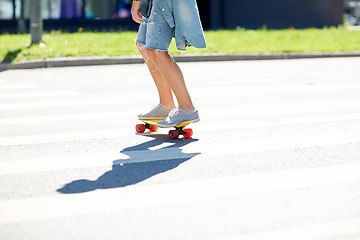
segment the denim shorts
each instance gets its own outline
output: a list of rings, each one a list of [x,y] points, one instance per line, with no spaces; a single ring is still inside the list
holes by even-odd
[[[163,51],[167,51],[174,36],[174,28],[171,28],[168,23],[163,16],[162,11],[159,5],[158,0],[154,0],[152,9],[149,18],[143,17],[144,23],[140,24],[137,37],[136,42],[143,44],[146,48],[158,50]]]

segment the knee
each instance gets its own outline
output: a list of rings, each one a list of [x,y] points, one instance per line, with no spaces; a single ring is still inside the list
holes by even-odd
[[[145,54],[148,58],[152,62],[155,64],[157,63],[156,54],[155,50],[151,49],[145,49],[143,50],[143,54]]]

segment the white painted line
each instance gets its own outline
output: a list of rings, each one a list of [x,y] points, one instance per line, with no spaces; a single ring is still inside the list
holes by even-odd
[[[276,171],[229,177],[173,183],[145,186],[131,186],[124,188],[102,190],[79,194],[60,195],[25,199],[6,200],[0,202],[0,224],[15,223],[45,219],[74,216],[85,214],[89,214],[142,208],[154,206],[171,205],[228,198],[232,197],[278,191],[285,191],[291,189],[303,188],[359,181],[360,179],[360,163],[354,163],[341,165],[295,170]]]
[[[108,166],[110,167],[114,164],[118,165],[123,164],[137,163],[159,161],[173,160],[178,159],[191,158],[199,154],[197,153],[184,153],[180,148],[169,148],[165,149],[142,151],[129,151],[115,154],[103,153],[87,155],[83,155],[60,157],[28,159],[11,161],[0,161],[0,175],[7,175],[25,173],[52,171],[67,169],[82,168],[99,167]]]
[[[40,87],[38,85],[30,84],[9,84],[11,85],[6,85],[0,86],[0,90],[13,90],[17,89],[15,90],[24,89],[36,89]]]
[[[0,137],[0,146],[6,146],[28,144],[35,144],[58,141],[64,142],[65,141],[91,139],[94,135],[94,139],[103,138],[112,138],[118,134],[119,129],[112,130],[99,130],[83,132],[56,133],[52,134],[45,134],[24,136]],[[267,127],[286,125],[305,123],[342,121],[349,120],[355,120],[360,119],[360,114],[350,114],[346,115],[341,115],[300,118],[284,119],[280,119],[267,122],[265,121],[240,121],[222,122],[221,130],[238,129],[250,128]],[[31,124],[36,123],[42,123],[55,121],[59,121],[82,120],[90,118],[96,119],[107,118],[114,116],[118,117],[135,115],[135,112],[130,111],[128,112],[116,113],[116,112],[104,114],[104,116],[100,113],[77,114],[50,116],[15,118],[10,118],[0,119],[0,125],[19,124],[23,124],[27,123]],[[215,124],[213,123],[206,122],[195,126],[196,131],[207,131]],[[132,129],[124,129],[119,133],[130,132]]]
[[[314,224],[307,226],[302,226],[265,232],[249,234],[245,234],[234,236],[227,238],[221,238],[221,240],[264,240],[274,239],[279,240],[304,240],[335,239],[348,239],[342,236],[360,236],[360,218],[355,219],[350,219],[339,221],[327,223]]]
[[[227,154],[235,154],[257,152],[275,151],[302,148],[317,147],[333,145],[342,145],[360,142],[360,135],[333,135],[314,135],[304,136],[278,137],[262,137],[257,140],[247,141],[237,141],[225,143],[214,143],[208,146],[200,146],[200,147],[195,144],[190,144],[183,149],[185,153],[199,152],[204,153],[211,153],[212,156]]]
[[[107,166],[111,167],[114,160],[121,158],[125,158],[127,157],[118,153],[116,154],[102,153],[100,154],[82,155],[61,157],[57,157],[29,159],[16,161],[6,162],[0,162],[0,175],[6,175],[24,173],[43,172],[48,171],[52,171],[65,169],[86,168],[94,167]]]
[[[356,120],[360,120],[360,113],[352,113],[354,114],[331,115],[320,116],[310,117],[288,118],[282,119],[274,119],[266,121],[254,120],[232,121],[221,122],[221,130],[228,129],[237,129],[252,128],[267,127],[271,127],[285,125],[312,123],[339,122],[343,121]],[[205,118],[205,121],[202,121],[201,124],[197,124],[196,127],[197,130],[204,130],[212,129],[216,123],[212,122],[207,122]]]
[[[0,105],[0,110],[7,110],[28,109],[50,108],[60,107],[79,106],[89,106],[104,105],[115,104],[128,103],[129,101],[124,98],[121,98],[117,99],[90,99],[82,100],[60,101],[49,101],[38,103],[33,103],[11,104],[4,104]]]
[[[77,96],[82,94],[80,92],[68,91],[40,91],[38,92],[34,92],[14,93],[1,93],[0,95],[0,99],[12,99],[17,98],[15,99],[23,98],[27,98],[50,97],[69,96]]]
[[[19,124],[23,125],[28,124],[36,124],[52,122],[68,121],[81,120],[99,119],[116,118],[122,118],[132,116],[136,116],[137,112],[131,111],[123,111],[119,112],[102,112],[92,113],[70,114],[55,115],[43,116],[26,117],[10,118],[6,118],[0,119],[0,125],[10,125]]]
[[[71,132],[51,134],[44,134],[23,136],[3,137],[0,138],[0,146],[10,146],[19,145],[36,144],[56,142],[76,141],[83,140],[91,139],[112,138],[116,138],[121,137],[125,135],[127,136],[136,130],[130,129],[108,129],[106,130],[85,131],[77,132]]]
[[[162,144],[159,146],[154,146],[148,150],[124,151],[115,154],[101,153],[94,155],[81,155],[50,158],[22,159],[11,161],[0,161],[0,176],[5,175],[36,172],[47,171],[53,171],[65,169],[82,168],[101,166],[110,166],[113,164],[124,164],[148,162],[190,158],[194,157],[201,158],[207,158],[210,156],[223,156],[248,153],[256,152],[277,151],[299,148],[314,147],[318,147],[330,145],[339,145],[360,142],[360,136],[344,136],[334,135],[332,136],[318,136],[278,138],[269,138],[253,141],[236,141],[229,143],[213,143],[210,145],[204,145],[198,142],[194,142],[179,148]],[[89,137],[94,138],[91,133]]]
[[[207,81],[206,84],[215,85],[219,85],[223,86],[226,85],[241,84],[239,85],[248,84],[269,83],[275,83],[282,82],[286,81],[286,79],[282,77],[277,77],[279,78],[259,78],[247,80],[241,79],[235,80],[223,80],[223,79],[220,81]],[[242,78],[244,78],[246,77],[242,75]],[[248,76],[251,77],[253,76]]]
[[[352,120],[356,120],[360,119],[360,113],[353,113],[351,114],[342,114],[336,115],[316,116],[312,117],[294,118],[281,119],[275,121],[280,124],[285,124],[304,123],[309,123],[332,122],[343,121]]]
[[[192,157],[200,153],[199,157],[220,156],[257,152],[275,151],[293,149],[297,148],[316,147],[332,145],[340,145],[360,142],[360,136],[342,136],[336,135],[331,136],[327,136],[288,137],[284,138],[264,138],[253,141],[236,141],[229,143],[223,143],[215,142],[210,145],[203,145],[199,143],[193,143],[180,148],[168,148],[158,149],[154,151],[145,150],[129,151],[124,152],[128,157],[124,159],[120,158],[114,163],[119,164],[123,164],[165,160],[180,159]]]
[[[354,113],[356,114],[334,115],[300,118],[277,119],[266,121],[253,120],[233,121],[222,122],[221,126],[221,130],[228,129],[240,129],[247,128],[268,127],[286,125],[305,123],[340,122],[338,121],[356,120],[360,119],[360,114]],[[92,113],[70,114],[55,115],[43,116],[25,117],[11,118],[6,118],[0,119],[0,125],[27,124],[32,124],[63,121],[80,120],[92,119],[115,118],[131,116],[135,116],[138,112],[132,111],[122,111],[120,112],[102,112]],[[196,130],[207,130],[213,126],[214,126],[214,123],[207,122],[205,121],[200,124],[196,124]]]

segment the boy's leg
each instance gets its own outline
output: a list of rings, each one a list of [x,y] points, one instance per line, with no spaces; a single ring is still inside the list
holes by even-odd
[[[195,110],[190,96],[187,89],[183,75],[179,67],[176,63],[171,57],[168,52],[149,49],[145,49],[146,54],[150,57],[150,59],[153,64],[160,72],[163,78],[167,81],[168,85],[174,93],[178,101],[179,107],[190,110]]]
[[[160,104],[161,104],[166,107],[173,107],[175,106],[172,94],[171,89],[167,82],[162,75],[158,68],[152,61],[147,52],[147,50],[143,44],[137,43],[137,46],[143,58],[147,64],[148,68],[153,79],[158,90],[160,100]]]

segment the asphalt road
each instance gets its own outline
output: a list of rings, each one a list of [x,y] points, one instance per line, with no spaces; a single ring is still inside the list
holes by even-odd
[[[304,239],[349,240],[360,239],[360,58],[321,59],[180,63],[195,105],[199,110],[201,122],[190,125],[194,131],[193,139],[168,140],[166,128],[152,134],[135,134],[136,115],[158,103],[157,93],[144,64],[0,71],[0,240],[129,239],[197,239],[257,239]]]

